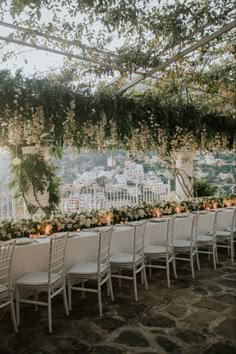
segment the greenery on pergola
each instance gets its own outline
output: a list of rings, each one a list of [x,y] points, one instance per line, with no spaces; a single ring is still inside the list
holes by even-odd
[[[12,184],[24,198],[31,184],[33,184],[35,195],[51,186],[51,196],[50,209],[58,203],[58,183],[53,166],[40,155],[33,159],[21,156],[21,147],[26,146],[38,146],[49,145],[52,152],[60,155],[63,148],[69,146],[77,150],[85,148],[102,150],[106,148],[121,148],[133,151],[157,150],[163,159],[170,160],[172,151],[183,149],[235,149],[235,136],[236,128],[234,102],[235,79],[234,46],[232,32],[227,31],[180,58],[165,66],[166,61],[232,21],[233,0],[192,0],[169,2],[145,0],[65,0],[49,1],[45,0],[29,1],[12,0],[2,1],[0,5],[3,15],[0,25],[13,29],[12,36],[5,38],[6,43],[11,42],[65,55],[64,67],[59,75],[50,74],[46,77],[25,77],[19,70],[14,76],[4,69],[0,73],[0,145],[9,147],[13,154],[13,171],[16,177]],[[89,73],[93,77],[115,77],[113,85],[106,83],[95,88],[81,84],[81,79]],[[140,76],[146,82],[127,91],[125,82]],[[113,35],[119,35],[119,47],[114,50],[110,49]],[[16,21],[10,25],[5,22],[4,15],[8,10]],[[30,173],[37,167],[37,160],[43,175],[30,177]],[[5,53],[4,61],[11,57],[12,53]],[[149,75],[149,69],[155,70],[155,75]],[[163,65],[162,71],[157,69]]]

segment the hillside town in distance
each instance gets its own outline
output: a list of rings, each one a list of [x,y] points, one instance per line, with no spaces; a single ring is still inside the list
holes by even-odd
[[[101,154],[93,152],[83,152],[79,154],[66,150],[62,159],[56,161],[58,168],[58,174],[61,178],[61,199],[60,210],[64,212],[69,212],[87,209],[109,209],[112,207],[121,207],[127,205],[134,205],[141,201],[150,202],[175,199],[175,179],[172,172],[162,160],[153,152],[142,154],[135,156],[123,151],[119,151],[105,152]],[[209,153],[199,152],[196,156],[194,162],[194,173],[196,180],[200,183],[200,187],[204,187],[208,186],[209,194],[235,194],[235,176],[236,166],[235,153]],[[9,169],[9,158],[6,152],[0,152],[0,218],[15,216],[23,213],[23,207],[18,210],[14,210],[15,206],[13,199],[13,194],[8,187],[10,178]]]

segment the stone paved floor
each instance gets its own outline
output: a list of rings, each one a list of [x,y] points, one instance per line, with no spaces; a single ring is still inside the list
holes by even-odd
[[[0,354],[18,353],[23,354],[43,354],[77,353],[84,354],[88,353],[97,354],[160,354],[164,353],[209,354],[232,354],[236,352],[236,264],[233,265],[227,260],[219,264],[217,271],[213,270],[212,264],[203,256],[201,262],[202,270],[196,273],[196,280],[191,279],[188,263],[178,263],[178,280],[173,280],[171,289],[167,289],[164,270],[155,270],[152,277],[149,281],[150,290],[146,291],[140,283],[138,287],[139,302],[135,303],[133,299],[132,284],[124,280],[121,289],[114,280],[115,304],[111,303],[104,294],[103,301],[104,317],[99,319],[95,294],[88,294],[85,299],[81,299],[80,294],[76,292],[73,297],[73,310],[69,317],[64,316],[62,298],[58,297],[53,302],[53,334],[49,335],[47,331],[47,310],[43,307],[37,312],[28,305],[22,306],[22,321],[18,335],[12,331],[9,312],[0,310]]]

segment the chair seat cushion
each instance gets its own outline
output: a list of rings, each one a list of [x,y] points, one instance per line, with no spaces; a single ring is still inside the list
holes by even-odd
[[[212,242],[212,237],[207,235],[197,235],[197,241],[202,242]]]
[[[148,255],[161,254],[165,254],[166,252],[166,247],[162,246],[154,245],[147,245],[149,246],[145,246],[144,250],[144,254],[148,256]]]
[[[133,254],[131,253],[117,253],[119,254],[115,254],[110,257],[110,262],[114,264],[124,264],[133,263]],[[142,257],[140,256],[136,256],[135,261],[135,262],[139,261]]]
[[[77,275],[81,274],[82,275],[96,274],[98,273],[98,269],[97,262],[91,262],[88,261],[84,262],[80,262],[74,265],[68,272],[68,274],[74,275],[73,274]],[[102,265],[101,266],[100,271],[103,272],[106,268],[106,266]]]
[[[177,239],[175,240],[174,241],[174,247],[177,248],[190,248],[191,244],[191,241],[189,240],[185,240]]]
[[[228,226],[226,229],[226,231],[231,232],[231,226]],[[234,227],[233,230],[234,234],[236,231],[236,227]]]
[[[48,272],[40,271],[35,271],[25,275],[16,281],[17,286],[18,285],[29,286],[40,286],[47,285],[48,283]],[[60,276],[52,273],[51,276],[51,282],[54,283],[62,277]]]
[[[216,237],[230,237],[231,235],[231,233],[227,231],[219,230],[217,230],[216,233]],[[210,232],[209,235],[212,235],[212,232]]]

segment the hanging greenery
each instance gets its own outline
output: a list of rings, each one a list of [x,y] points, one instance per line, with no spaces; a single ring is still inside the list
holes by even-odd
[[[57,207],[60,201],[60,178],[56,176],[56,172],[57,168],[51,163],[45,160],[44,156],[40,153],[28,154],[23,155],[21,149],[20,150],[17,155],[12,151],[13,157],[11,167],[11,171],[12,179],[11,177],[10,187],[14,189],[16,198],[22,198],[30,214],[34,214],[38,212],[42,214],[50,215],[52,211]],[[48,193],[47,205],[41,201],[40,195],[46,194],[44,193]]]
[[[70,147],[78,151],[85,148],[102,152],[103,149],[120,148],[134,152],[152,150],[158,151],[161,158],[167,161],[171,164],[173,151],[184,149],[195,150],[202,148],[211,150],[218,149],[233,149],[235,143],[236,121],[233,115],[226,115],[221,112],[201,104],[192,97],[181,92],[174,86],[170,89],[160,92],[155,90],[129,95],[118,95],[115,88],[111,89],[102,87],[94,93],[76,90],[68,85],[59,83],[48,78],[25,78],[19,70],[14,77],[8,71],[4,70],[0,72],[0,145],[20,153],[22,146],[33,146],[39,148],[45,145],[49,146],[52,153],[57,155],[64,147]],[[34,213],[39,209],[48,214],[59,202],[59,181],[55,174],[55,167],[38,154],[31,156],[13,156],[21,161],[12,165],[13,179],[11,186],[17,190],[17,195],[23,197],[30,213]],[[37,193],[43,194],[47,189],[49,193],[49,207],[44,207],[37,199]],[[26,197],[31,185],[36,203],[31,203]]]
[[[175,86],[171,90],[158,93],[154,90],[140,94],[123,96],[116,94],[115,89],[100,88],[95,94],[79,92],[66,85],[62,85],[48,79],[25,78],[19,71],[14,77],[7,71],[0,71],[0,142],[1,146],[29,145],[41,146],[46,142],[55,149],[69,146],[79,151],[82,148],[97,149],[101,152],[105,148],[117,147],[135,151],[142,150],[157,150],[163,155],[167,155],[172,151],[183,147],[191,149],[206,148],[211,150],[216,149],[232,149],[234,145],[236,126],[235,118],[231,115],[226,115],[216,110],[201,104],[188,95],[177,93]]]

